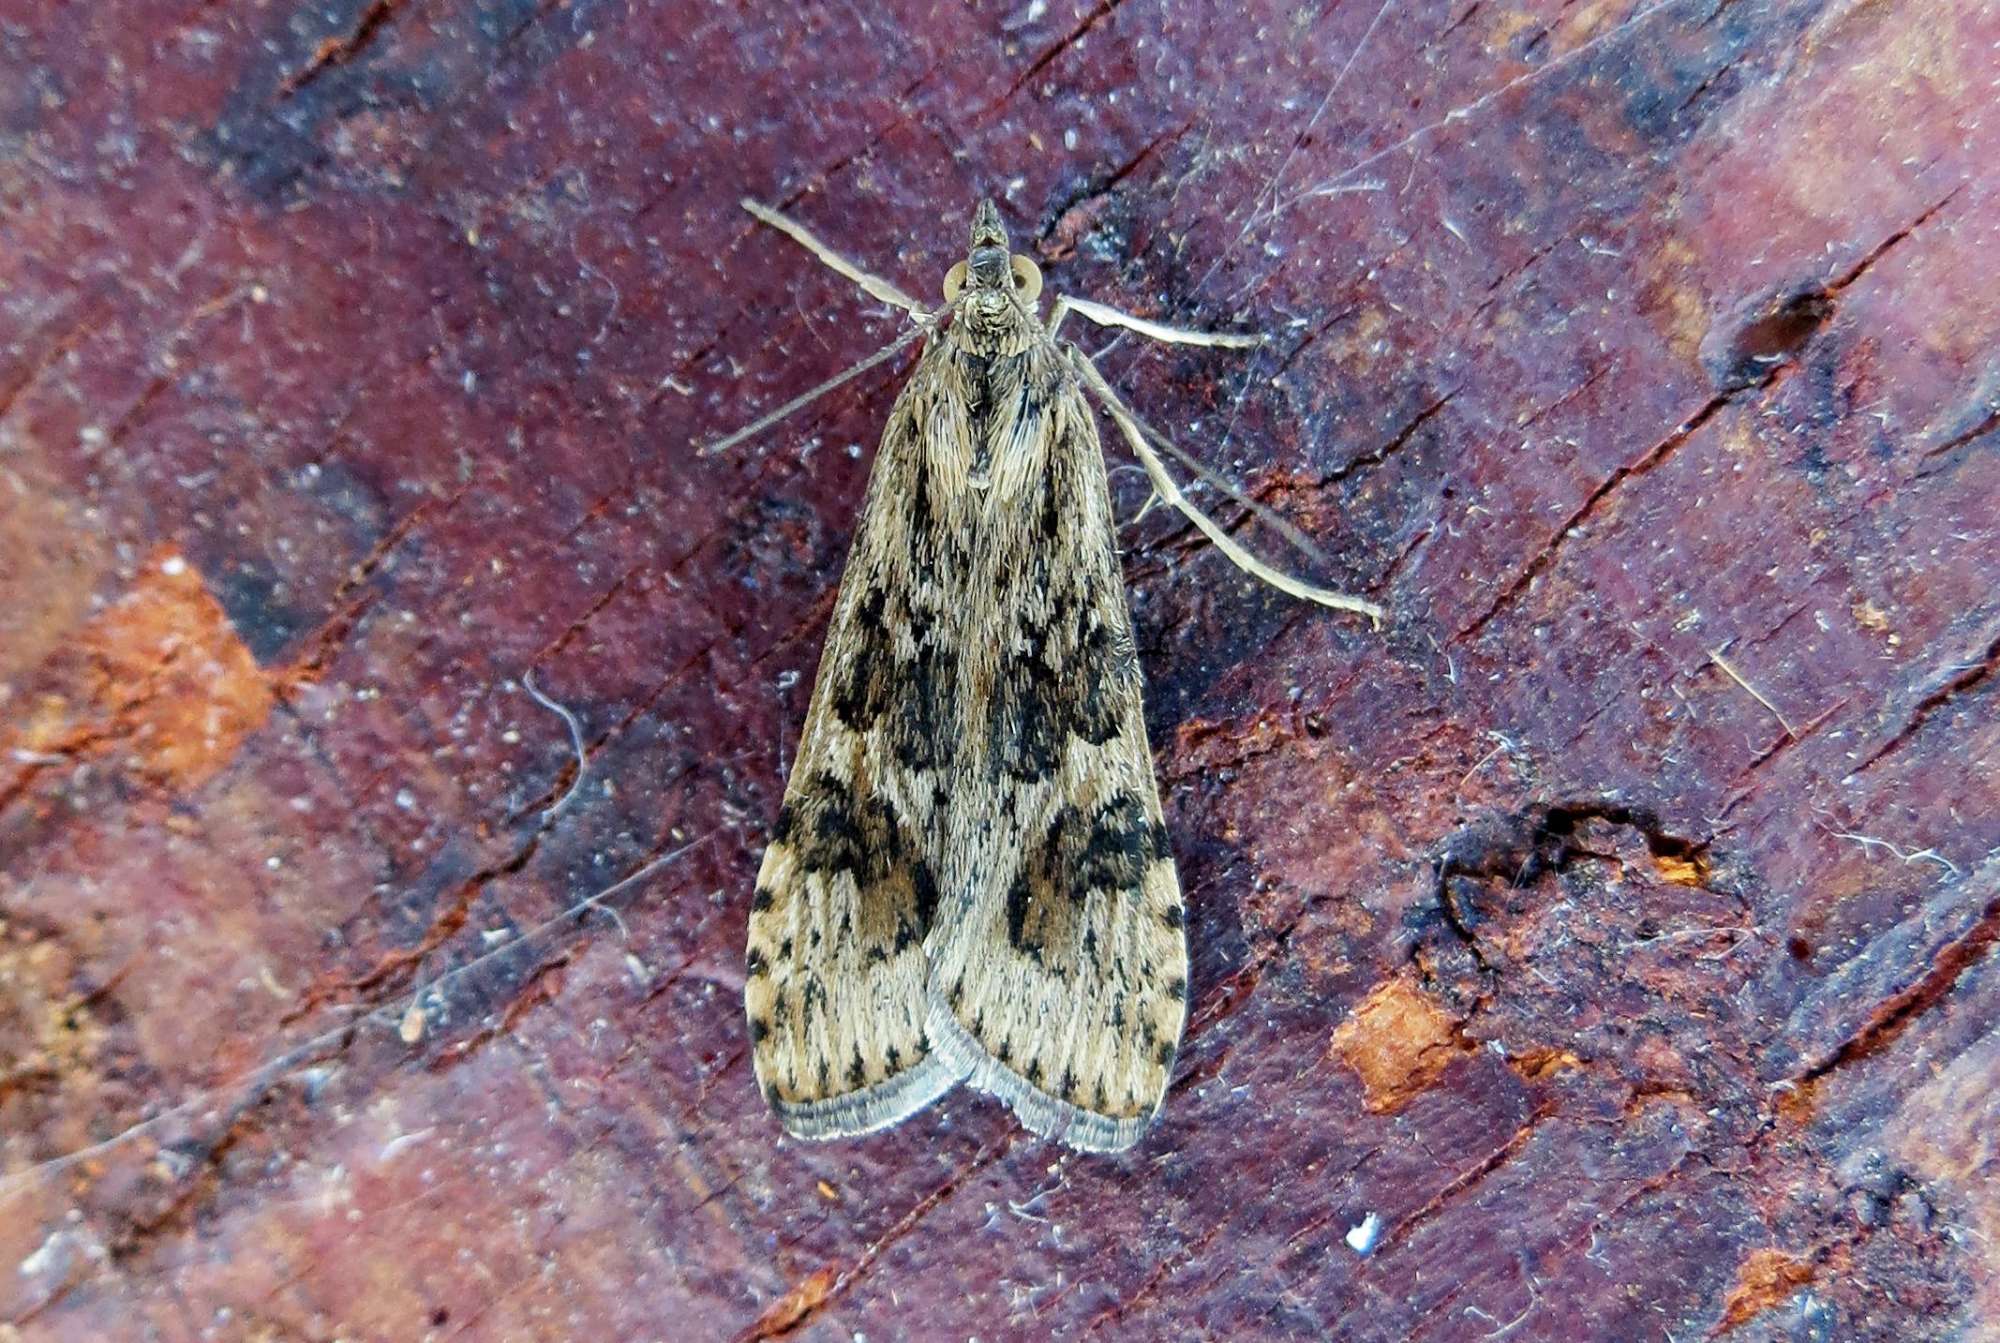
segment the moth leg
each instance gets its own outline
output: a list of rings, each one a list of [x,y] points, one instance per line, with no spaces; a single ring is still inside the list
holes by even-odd
[[[905,293],[891,281],[875,275],[850,261],[802,225],[752,199],[744,198],[739,202],[745,210],[761,221],[779,230],[810,252],[823,264],[856,284],[873,298],[904,311],[921,324],[928,325],[934,317],[927,307]]]
[[[1071,311],[1099,325],[1124,328],[1164,343],[1227,348],[1254,348],[1264,342],[1262,334],[1250,334],[1198,331],[1161,324],[1087,299],[1068,295],[1058,295],[1045,330],[1052,338],[1065,316]]]
[[[1148,442],[1144,426],[1137,420],[1088,358],[1072,346],[1067,353],[1086,386],[1095,394],[1146,471],[1158,495],[1185,515],[1226,557],[1251,576],[1285,593],[1332,608],[1365,614],[1379,628],[1385,613],[1381,605],[1302,582],[1254,557],[1202,511],[1188,501]]]
[[[716,455],[757,434],[838,387],[893,357],[926,332],[924,327],[915,327],[905,333],[894,342],[872,356],[853,365],[739,429],[698,449],[697,455],[703,457]]]

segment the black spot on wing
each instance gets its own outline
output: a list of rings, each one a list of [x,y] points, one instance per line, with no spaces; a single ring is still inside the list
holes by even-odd
[[[931,925],[937,908],[939,893],[934,876],[928,863],[919,857],[912,861],[912,876],[917,918],[921,930],[927,931]]]
[[[801,1022],[803,1029],[810,1030],[815,1020],[823,1014],[827,1006],[828,995],[823,981],[815,977],[804,979],[800,992]]]
[[[1068,460],[1068,452],[1059,451],[1043,474],[1042,486],[1036,518],[1037,531],[1042,542],[1051,549],[1057,546],[1066,533],[1070,499],[1074,498],[1073,490],[1056,467],[1056,462]]]
[[[1099,745],[1112,741],[1136,722],[1141,680],[1128,628],[1107,626],[1095,608],[1076,594],[1057,593],[1044,620],[1036,621],[1024,615],[995,685],[988,734],[993,769],[1027,783],[1047,777],[1058,768],[1072,736]]]
[[[869,587],[853,611],[847,662],[826,670],[831,679],[828,704],[834,716],[850,730],[861,734],[881,725],[899,763],[910,769],[937,769],[950,761],[956,734],[957,657],[948,646],[948,633],[933,612],[912,604],[908,593],[891,593],[878,584]],[[907,656],[898,651],[898,633],[906,634],[915,651]]]
[[[873,949],[904,951],[926,937],[940,897],[934,873],[894,809],[876,797],[856,797],[850,785],[832,773],[821,772],[802,781],[795,780],[793,795],[783,808],[781,829],[800,868],[829,882],[845,875],[852,880],[857,898],[852,908],[842,907],[839,940],[857,942],[864,954]]]
[[[983,441],[989,428],[995,402],[994,393],[993,360],[983,355],[961,350],[957,355],[967,392],[967,416],[969,433],[975,445]]]
[[[955,654],[937,646],[932,633],[926,630],[913,658],[895,665],[896,684],[890,694],[895,707],[888,726],[888,740],[898,762],[909,770],[938,769],[951,761],[956,733],[956,692],[958,660]]]
[[[836,717],[852,731],[867,731],[888,708],[895,670],[894,647],[885,623],[889,607],[889,596],[881,586],[870,586],[860,598],[852,617],[855,636],[846,664],[831,669],[834,679],[829,704]]]
[[[1148,872],[1162,856],[1158,847],[1163,830],[1148,816],[1145,803],[1132,794],[1120,792],[1087,814],[1073,807],[1060,808],[1050,819],[1046,831],[1026,856],[1008,889],[1005,909],[1010,944],[1053,972],[1092,964],[1099,952],[1094,929],[1083,918],[1084,901],[1094,892],[1135,899]]]
[[[1155,825],[1148,816],[1142,801],[1129,793],[1120,793],[1099,807],[1091,818],[1087,834],[1074,859],[1073,873],[1079,896],[1090,890],[1122,891],[1137,888],[1156,859]]]
[[[927,554],[936,532],[938,523],[933,499],[928,454],[920,451],[916,455],[911,476],[909,506],[909,527],[912,547],[921,555]]]
[[[1091,743],[1100,745],[1115,739],[1124,729],[1128,719],[1137,719],[1133,711],[1141,685],[1135,651],[1131,650],[1129,631],[1113,630],[1097,619],[1093,610],[1081,609],[1077,612],[1076,653],[1078,691],[1069,729]]]
[[[810,780],[784,808],[790,812],[787,841],[803,868],[830,875],[852,873],[858,886],[874,882],[903,860],[904,852],[902,829],[885,805],[876,800],[856,798],[850,785],[834,775],[823,773]]]
[[[1066,692],[1059,678],[1046,662],[1039,642],[1010,655],[1003,664],[993,694],[988,730],[989,759],[994,769],[1018,781],[1033,782],[1050,777],[1058,769],[1068,738]]]
[[[1017,874],[1008,891],[1006,909],[1010,944],[1019,952],[1041,963],[1044,942],[1041,926],[1045,919],[1037,917],[1039,906],[1048,898],[1046,889],[1038,889],[1025,870]]]

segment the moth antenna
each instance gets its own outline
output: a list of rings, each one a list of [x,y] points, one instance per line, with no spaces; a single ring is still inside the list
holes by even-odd
[[[1285,593],[1332,608],[1364,614],[1379,629],[1385,614],[1381,605],[1305,583],[1253,556],[1203,512],[1188,501],[1148,442],[1137,420],[1088,358],[1072,347],[1071,360],[1088,387],[1097,396],[1148,473],[1157,493],[1186,516],[1226,557],[1251,576]]]
[[[875,275],[850,261],[804,226],[755,200],[744,198],[738,203],[748,212],[762,222],[782,232],[814,255],[822,263],[856,284],[871,296],[888,305],[902,309],[921,322],[927,321],[931,315],[927,307],[905,293],[891,281]]]
[[[1158,323],[1085,298],[1060,294],[1054,305],[1045,334],[1052,338],[1064,317],[1071,311],[1099,325],[1131,331],[1162,343],[1217,348],[1254,349],[1265,343],[1266,337],[1257,333],[1208,332]],[[1248,509],[1301,553],[1318,563],[1328,563],[1325,553],[1293,525],[1184,451],[1135,415],[1133,421],[1155,446],[1168,453],[1214,488]],[[1151,500],[1140,516],[1151,509]]]

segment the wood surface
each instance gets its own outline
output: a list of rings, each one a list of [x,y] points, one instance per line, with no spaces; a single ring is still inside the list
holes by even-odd
[[[746,1339],[1992,1340],[2000,1330],[2000,284],[2000,9],[1979,0],[1655,0],[803,5],[497,0],[0,0],[0,1340]],[[1247,545],[1390,609],[1383,631],[1253,585],[1113,462],[1157,766],[1190,913],[1194,1015],[1162,1123],[1124,1158],[1066,1155],[969,1094],[871,1139],[809,1146],[782,1138],[753,1087],[741,1006],[743,923],[878,431],[905,357],[720,458],[695,450],[890,342],[898,319],[736,206],[770,200],[915,293],[934,294],[985,194],[1059,289],[1177,323],[1271,334],[1250,356],[1074,332],[1140,413],[1316,541],[1307,560],[1210,488],[1194,491]],[[598,909],[563,913],[662,858]]]

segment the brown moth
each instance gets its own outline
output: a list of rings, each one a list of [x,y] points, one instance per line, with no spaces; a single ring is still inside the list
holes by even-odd
[[[1028,1129],[1084,1150],[1114,1152],[1133,1145],[1160,1109],[1188,1010],[1185,915],[1143,726],[1142,690],[1100,443],[1085,388],[1097,393],[1169,503],[1184,508],[1237,563],[1301,596],[1378,616],[1370,604],[1309,587],[1264,568],[1185,502],[1096,368],[1054,333],[1066,311],[1182,344],[1253,345],[1256,338],[1181,332],[1078,299],[1058,299],[1046,325],[1036,316],[1041,274],[1029,257],[1011,254],[997,207],[985,202],[973,216],[968,254],[944,279],[945,306],[933,312],[840,258],[797,225],[750,201],[744,204],[880,298],[910,312],[928,343],[888,417],[832,620],[802,737],[750,910],[745,997],[757,1078],[787,1132],[820,1140],[894,1125],[962,1081],[1005,1099]],[[856,372],[856,368],[709,450],[738,441]]]

